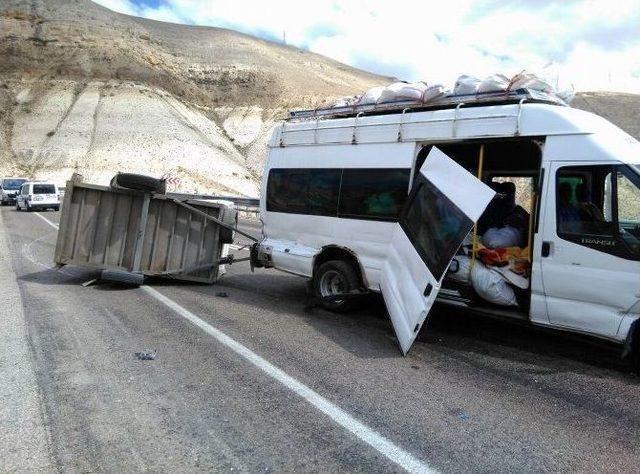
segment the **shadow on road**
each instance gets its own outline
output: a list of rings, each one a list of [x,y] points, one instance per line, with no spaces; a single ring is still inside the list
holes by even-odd
[[[594,368],[615,370],[620,373],[631,373],[630,364],[621,359],[621,347],[593,338],[550,330],[512,321],[494,319],[436,306],[429,324],[418,339],[428,344],[433,344],[464,356],[469,360],[481,357],[489,357],[505,360],[509,362],[530,365],[530,369],[522,366],[519,370],[535,373],[566,372],[593,373]]]
[[[51,268],[47,268],[40,271],[28,273],[18,277],[18,280],[25,282],[49,285],[80,286],[87,281],[99,277],[99,272],[86,270],[76,267],[63,267],[59,269],[52,266]]]
[[[631,373],[630,365],[620,358],[620,347],[592,338],[559,332],[505,320],[492,319],[442,307],[435,307],[429,323],[418,336],[417,344],[426,344],[430,350],[445,351],[447,357],[458,357],[470,362],[491,359],[518,365],[518,371],[533,373],[568,372],[593,374],[594,369],[610,369],[621,375]],[[401,357],[381,295],[373,294],[362,310],[346,314],[334,314],[309,304],[310,298],[306,292],[305,280],[276,272],[258,272],[251,274],[228,274],[212,287],[178,282],[172,284],[188,287],[204,296],[215,297],[216,293],[225,290],[231,299],[239,297],[233,290],[242,292],[241,302],[288,314],[302,320],[343,349],[360,358],[378,358]]]

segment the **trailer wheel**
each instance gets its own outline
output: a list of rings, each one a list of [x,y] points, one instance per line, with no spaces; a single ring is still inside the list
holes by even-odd
[[[102,270],[100,279],[106,282],[118,284],[125,286],[132,287],[138,287],[144,283],[144,275],[140,273],[137,273],[119,270]]]
[[[111,187],[118,188],[123,188],[163,194],[166,192],[166,184],[165,180],[159,179],[144,175],[128,173],[118,173],[111,179]]]
[[[347,312],[359,307],[357,299],[333,300],[328,300],[327,297],[343,294],[353,293],[361,288],[361,283],[355,268],[349,263],[343,260],[330,260],[320,265],[316,271],[313,280],[314,293],[321,306],[326,309],[335,312]]]

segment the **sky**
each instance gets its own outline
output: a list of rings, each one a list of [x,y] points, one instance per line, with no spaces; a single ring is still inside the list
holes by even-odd
[[[534,0],[448,0],[444,1],[406,0],[232,0],[93,0],[118,12],[164,21],[229,28],[270,40],[294,45],[332,58],[355,67],[409,81],[420,81],[452,87],[458,75],[467,74],[482,78],[497,73],[511,76],[524,69],[538,74],[562,90],[573,88],[577,91],[607,90],[640,93],[640,0],[574,0],[556,1]]]

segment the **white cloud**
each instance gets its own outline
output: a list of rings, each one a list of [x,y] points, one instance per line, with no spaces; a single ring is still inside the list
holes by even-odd
[[[100,4],[114,11],[125,14],[132,15],[138,15],[138,10],[133,3],[128,0],[97,0],[96,3]]]
[[[390,1],[380,0],[316,0],[312,2],[293,0],[240,0],[232,2],[221,0],[163,0],[157,7],[138,6],[131,0],[97,0],[101,4],[122,12],[167,21],[185,21],[196,24],[226,27],[278,41],[286,34],[287,42],[361,68],[410,80],[423,80],[452,85],[458,75],[466,73],[482,77],[498,72],[509,75],[525,69],[559,75],[561,83],[572,84],[579,90],[620,90],[640,93],[640,6],[637,0],[622,0],[612,3],[605,0],[577,0],[562,2],[543,2],[532,0],[511,3],[494,0],[449,0],[445,2]],[[551,62],[554,67],[544,69]]]

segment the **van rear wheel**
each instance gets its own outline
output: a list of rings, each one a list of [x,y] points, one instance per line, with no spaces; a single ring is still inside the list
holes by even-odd
[[[345,312],[350,311],[358,307],[359,300],[353,298],[343,299],[332,299],[332,297],[343,294],[353,294],[360,290],[362,286],[356,270],[353,265],[343,260],[330,260],[320,265],[316,271],[313,281],[314,294],[323,308],[335,312]]]

